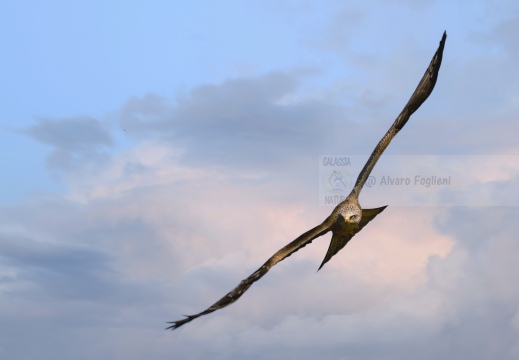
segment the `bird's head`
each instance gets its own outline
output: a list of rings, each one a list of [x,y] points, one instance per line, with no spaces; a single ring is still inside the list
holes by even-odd
[[[359,202],[353,202],[352,200],[352,202],[345,204],[345,206],[341,208],[339,212],[339,216],[347,223],[352,224],[357,224],[360,222],[362,215],[362,211],[358,203]]]

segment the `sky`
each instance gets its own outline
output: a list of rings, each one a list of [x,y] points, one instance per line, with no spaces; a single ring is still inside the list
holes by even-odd
[[[7,359],[304,359],[517,359],[519,355],[519,288],[517,284],[519,243],[519,147],[517,141],[519,110],[519,7],[514,1],[281,1],[26,1],[2,3],[0,14],[1,71],[0,92],[0,167],[0,357]],[[339,172],[344,186],[349,187],[376,144],[407,101],[429,63],[445,30],[448,34],[442,65],[434,92],[392,142],[373,171],[374,186],[366,186],[359,197],[362,208],[390,205],[317,273],[331,236],[322,237],[277,265],[234,304],[173,331],[165,331],[166,323],[206,309],[259,267],[273,253],[326,218],[334,206],[323,202],[331,178],[322,158],[348,159]]]

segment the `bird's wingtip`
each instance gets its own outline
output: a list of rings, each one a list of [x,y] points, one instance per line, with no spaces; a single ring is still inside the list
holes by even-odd
[[[178,328],[188,322],[192,320],[192,316],[186,315],[182,315],[186,318],[185,319],[174,321],[167,322],[167,324],[173,324],[169,326],[164,330],[174,330]]]
[[[171,321],[169,322],[165,322],[168,324],[173,324],[168,326],[167,325],[166,330],[174,330],[177,326],[175,321]]]

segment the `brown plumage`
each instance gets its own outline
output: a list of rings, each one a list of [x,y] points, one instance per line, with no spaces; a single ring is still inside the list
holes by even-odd
[[[332,230],[332,238],[328,250],[322,263],[319,268],[320,269],[352,239],[359,231],[384,210],[386,206],[373,209],[361,209],[358,200],[359,194],[376,163],[392,139],[403,127],[412,115],[430,95],[434,88],[441,64],[443,51],[446,39],[446,33],[444,33],[439,46],[429,66],[410,99],[391,127],[377,145],[359,175],[353,189],[347,198],[335,207],[330,216],[327,217],[323,223],[306,232],[277,252],[270,258],[257,270],[217,302],[204,311],[194,315],[189,315],[184,319],[172,322],[168,329],[175,329],[201,316],[205,315],[234,303],[251,285],[262,277],[276,264],[308,244],[318,237]]]

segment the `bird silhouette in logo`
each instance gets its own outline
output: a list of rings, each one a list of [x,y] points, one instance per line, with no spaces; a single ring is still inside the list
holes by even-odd
[[[443,51],[447,35],[445,31],[438,48],[431,61],[429,66],[410,99],[387,132],[379,142],[361,171],[351,192],[346,199],[337,205],[329,216],[319,225],[309,230],[279,250],[251,275],[242,281],[231,291],[207,309],[197,314],[185,316],[183,320],[168,322],[172,325],[166,329],[175,329],[197,318],[225,307],[235,302],[249,289],[252,284],[264,276],[273,266],[310,243],[315,239],[331,231],[332,237],[328,250],[320,266],[319,270],[351,240],[357,233],[386,208],[386,206],[372,209],[362,209],[358,200],[361,191],[372,170],[384,151],[395,136],[404,126],[412,115],[430,95],[435,86],[441,64]]]
[[[328,181],[328,185],[327,189],[332,192],[340,192],[345,191],[347,187],[342,172],[335,170],[334,169],[330,175],[329,174]]]

